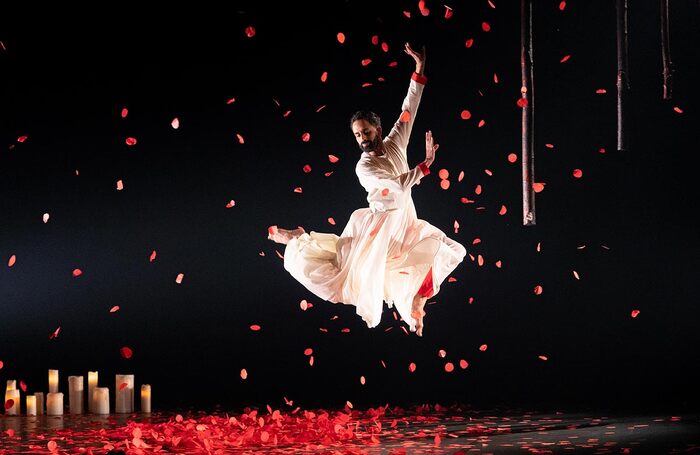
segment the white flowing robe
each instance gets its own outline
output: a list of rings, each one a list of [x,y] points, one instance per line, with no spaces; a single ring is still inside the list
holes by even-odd
[[[433,296],[439,292],[440,285],[465,257],[466,251],[462,245],[446,236],[442,231],[423,220],[418,220],[410,189],[425,175],[419,166],[409,170],[406,149],[424,86],[414,74],[402,106],[402,112],[409,112],[407,121],[398,120],[383,141],[385,155],[375,157],[363,152],[356,168],[357,177],[368,194],[369,207],[359,209],[353,212],[341,235],[311,231],[291,240],[286,246],[284,254],[284,267],[296,279],[315,295],[330,302],[355,305],[357,314],[372,328],[380,323],[384,300],[390,306],[395,306],[402,319],[414,330],[416,321],[411,314],[412,301],[432,267]]]

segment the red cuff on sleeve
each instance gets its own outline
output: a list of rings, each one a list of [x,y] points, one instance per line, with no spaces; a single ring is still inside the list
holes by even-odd
[[[425,176],[431,173],[427,165],[423,162],[421,162],[418,166],[424,175]]]
[[[414,72],[411,79],[423,85],[425,85],[427,82],[427,77],[426,77],[423,75],[418,74]]]

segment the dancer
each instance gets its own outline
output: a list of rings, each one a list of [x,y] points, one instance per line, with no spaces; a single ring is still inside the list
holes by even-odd
[[[407,145],[425,84],[425,47],[419,54],[406,42],[405,52],[413,58],[416,66],[402,108],[402,114],[384,138],[380,117],[371,111],[358,111],[351,118],[351,129],[362,152],[356,167],[356,175],[368,194],[369,207],[355,210],[340,236],[312,231],[308,233],[301,227],[291,230],[270,226],[268,238],[285,246],[284,267],[290,274],[318,297],[333,302],[355,305],[357,314],[371,327],[376,327],[381,319],[384,301],[395,307],[401,317],[419,337],[423,334],[426,300],[438,292],[441,284],[467,254],[464,247],[424,220],[418,220],[410,189],[429,173],[438,148],[430,130],[425,135],[425,160],[412,169],[408,167]]]

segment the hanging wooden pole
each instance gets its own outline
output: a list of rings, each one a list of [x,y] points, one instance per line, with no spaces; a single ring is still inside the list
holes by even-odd
[[[618,151],[622,151],[627,150],[626,128],[626,119],[625,115],[626,101],[629,89],[628,70],[628,34],[627,11],[627,0],[617,0],[616,8],[617,20],[617,147]]]
[[[669,30],[669,21],[668,17],[669,7],[669,0],[660,0],[661,12],[660,16],[661,22],[661,30],[663,70],[663,100],[670,100],[672,97],[672,81],[673,71],[670,53],[670,45],[669,41],[670,37]]]
[[[523,217],[523,225],[531,226],[536,224],[534,181],[534,139],[533,128],[534,106],[533,75],[532,19],[532,0],[521,0],[521,96],[520,105],[522,109],[522,141],[521,145],[522,173]]]

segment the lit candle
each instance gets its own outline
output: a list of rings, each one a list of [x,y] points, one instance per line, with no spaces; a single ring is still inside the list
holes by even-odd
[[[59,370],[50,369],[49,371],[48,369],[48,377],[49,393],[57,393],[58,391],[59,379]]]
[[[7,380],[7,382],[6,391],[11,390],[15,390],[16,388],[16,380]]]
[[[42,392],[35,392],[36,402],[36,409],[37,415],[43,415],[44,413],[44,393]]]
[[[6,390],[5,397],[5,404],[9,400],[13,400],[13,405],[6,409],[6,415],[19,415],[20,407],[20,402],[19,404],[20,396],[20,391],[16,389],[12,389],[10,390]]]
[[[145,413],[151,413],[151,386],[148,384],[141,384],[141,411]]]
[[[36,416],[37,414],[36,400],[36,396],[34,395],[27,395],[26,398],[26,415],[29,416]]]
[[[115,384],[115,413],[130,413],[134,411],[134,374],[121,375],[123,374],[117,374]]]
[[[109,399],[109,388],[105,387],[95,387],[92,398],[93,404],[93,413],[98,414],[110,414]]]
[[[83,380],[83,376],[68,376],[69,388],[69,406],[71,414],[83,414],[83,398],[84,390],[83,386],[84,382]]]
[[[49,392],[47,395],[47,415],[54,416],[63,415],[63,393],[57,392]]]
[[[89,412],[94,412],[94,402],[93,398],[94,390],[97,386],[98,382],[98,371],[88,371],[88,408]]]

